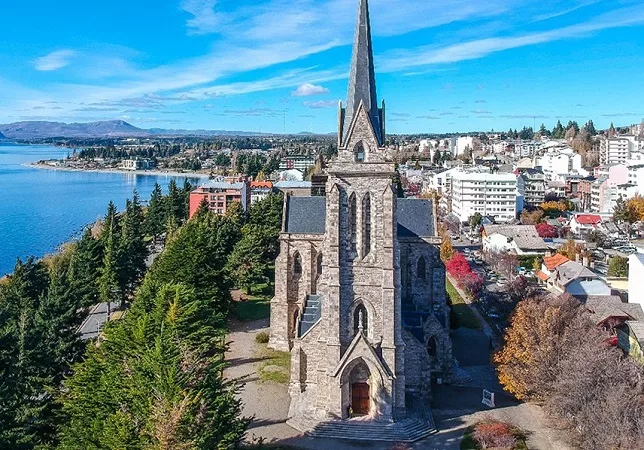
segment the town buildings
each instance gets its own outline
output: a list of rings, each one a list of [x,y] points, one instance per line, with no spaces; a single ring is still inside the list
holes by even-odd
[[[525,207],[535,208],[545,201],[546,187],[545,176],[542,171],[534,169],[520,169],[517,179],[517,187],[518,195],[522,196]]]
[[[397,198],[392,180],[395,173],[394,163],[387,160],[385,149],[385,112],[377,100],[367,0],[360,0],[347,104],[339,110],[338,155],[328,166],[325,196],[286,197],[284,223],[280,241],[281,252],[276,262],[276,293],[271,305],[271,330],[269,347],[291,353],[290,403],[289,424],[300,429],[310,429],[320,422],[364,416],[383,421],[415,420],[407,414],[413,400],[426,398],[431,394],[432,382],[449,382],[451,375],[452,361],[444,267],[439,256],[435,206],[430,200]]]
[[[122,169],[127,170],[135,171],[140,170],[149,170],[154,169],[156,165],[152,160],[144,158],[134,158],[130,159],[123,160],[121,165]]]
[[[603,138],[600,141],[600,164],[626,164],[631,159],[639,160],[644,147],[644,138],[633,135],[624,135],[620,136]]]
[[[490,173],[473,170],[458,170],[453,173],[451,179],[451,212],[458,216],[461,222],[467,222],[472,215],[479,213],[484,216],[492,216],[498,224],[515,220],[517,216],[517,176],[512,173]]]
[[[511,253],[520,256],[525,256],[544,255],[549,249],[543,238],[540,237],[534,225],[486,225],[483,227],[482,240],[482,246],[484,253],[488,254],[501,253]]]
[[[279,168],[282,171],[296,169],[304,173],[311,167],[315,165],[316,161],[315,156],[301,155],[295,155],[291,156],[286,156],[280,161]]]
[[[224,215],[232,203],[236,202],[241,204],[243,210],[246,211],[250,204],[251,200],[250,181],[237,181],[233,182],[223,181],[213,181],[204,184],[190,193],[190,219],[197,212],[203,201],[207,202],[209,210],[219,215]]]

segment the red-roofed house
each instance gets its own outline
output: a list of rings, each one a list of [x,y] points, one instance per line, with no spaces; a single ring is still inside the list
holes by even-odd
[[[600,215],[586,214],[579,214],[574,216],[570,222],[570,229],[573,233],[578,234],[590,231],[596,228],[602,221]]]

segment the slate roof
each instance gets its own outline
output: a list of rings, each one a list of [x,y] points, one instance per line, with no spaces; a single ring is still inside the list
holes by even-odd
[[[586,278],[597,279],[598,275],[593,272],[589,269],[581,264],[574,261],[568,261],[556,267],[557,276],[556,277],[557,281],[564,287],[573,281],[580,278]]]
[[[286,232],[296,234],[325,234],[326,207],[326,197],[288,197],[286,217]]]
[[[326,197],[289,197],[287,205],[285,231],[294,234],[324,234],[326,218]],[[398,220],[397,231],[398,237],[431,237],[435,236],[433,209],[432,201],[423,199],[397,199],[397,216]]]
[[[499,234],[508,238],[515,242],[519,249],[524,250],[539,250],[546,251],[548,247],[543,239],[539,235],[534,225],[485,225],[484,228],[486,236],[491,236],[494,234]]]
[[[618,296],[590,296],[585,300],[586,307],[591,314],[592,320],[598,324],[611,317],[622,317],[628,320],[640,321],[644,321],[644,312],[640,304],[627,303],[623,303]]]
[[[352,121],[362,101],[368,113],[379,144],[383,144],[381,121],[378,105],[370,24],[368,0],[360,0],[353,46],[353,52],[346,110],[343,128],[343,144],[346,144]]]
[[[399,237],[430,237],[435,236],[433,210],[432,200],[423,199],[398,199],[397,204],[397,210],[398,228],[397,233]]]

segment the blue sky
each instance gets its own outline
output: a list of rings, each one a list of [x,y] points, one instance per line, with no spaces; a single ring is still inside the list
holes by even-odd
[[[332,132],[336,130],[337,102],[345,99],[357,0],[117,0],[92,2],[84,0],[30,0],[3,4],[0,44],[0,123],[28,120],[52,120],[70,122],[123,119],[139,127],[236,130],[274,132]],[[448,2],[424,0],[370,0],[379,96],[387,101],[388,133],[441,132],[518,128],[544,122],[551,128],[558,119],[583,122],[591,118],[601,127],[639,123],[644,116],[642,89],[644,58],[644,3],[640,0],[452,0]]]

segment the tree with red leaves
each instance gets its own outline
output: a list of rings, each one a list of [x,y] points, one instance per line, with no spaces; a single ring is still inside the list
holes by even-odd
[[[544,222],[545,223],[540,223],[536,225],[536,229],[540,237],[545,238],[556,238],[558,235],[557,230],[555,227]]]

